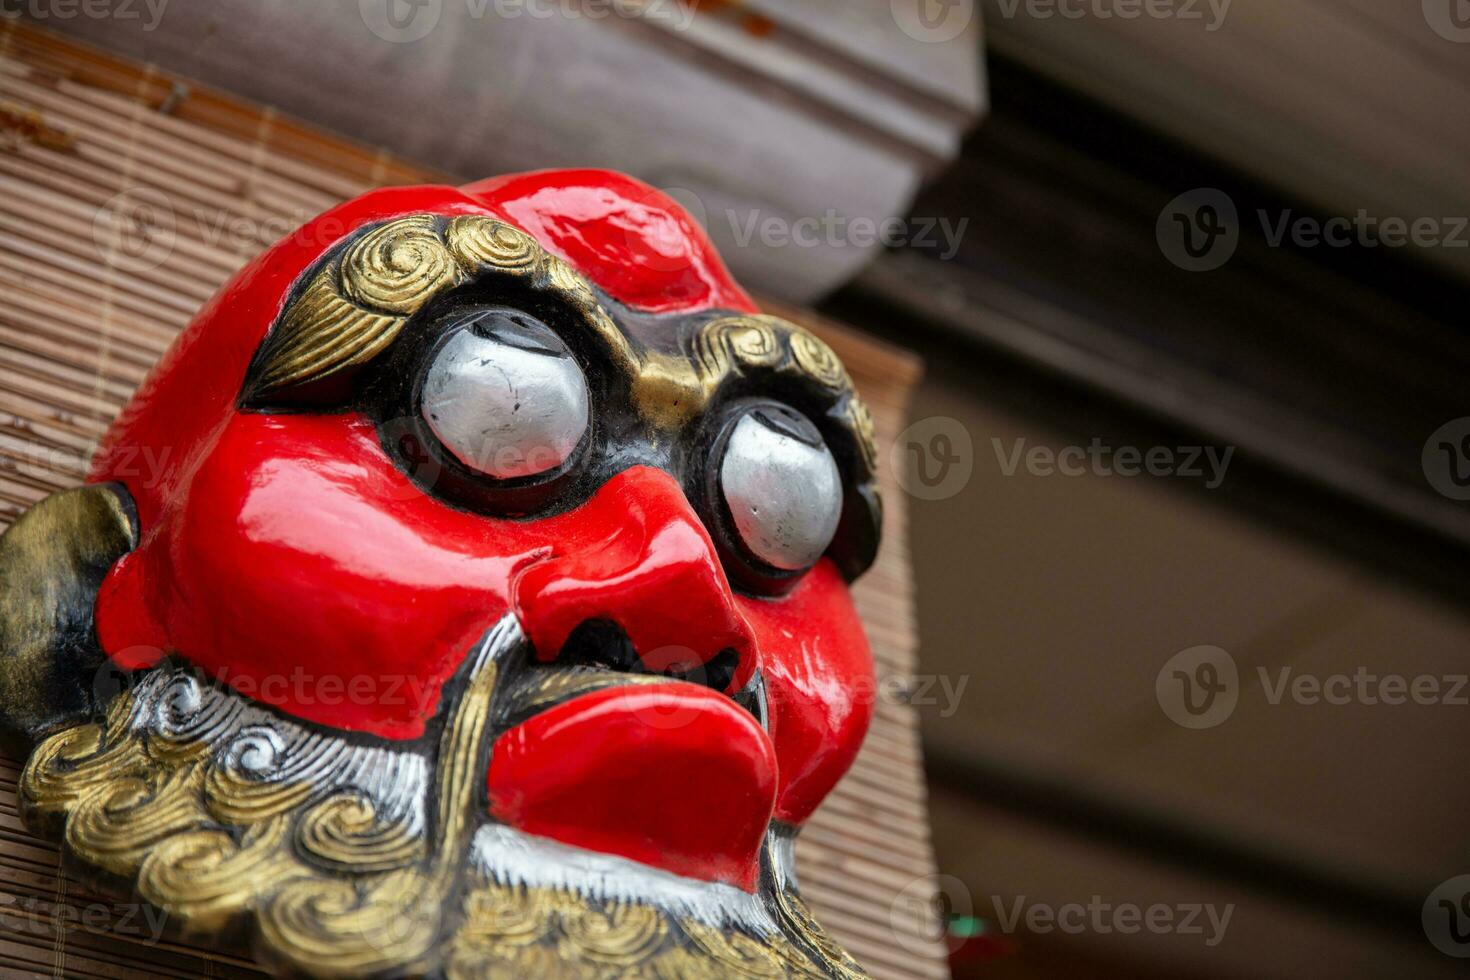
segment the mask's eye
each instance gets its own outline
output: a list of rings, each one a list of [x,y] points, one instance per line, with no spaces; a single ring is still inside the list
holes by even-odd
[[[838,526],[843,506],[843,491],[837,465],[815,426],[805,417],[784,406],[767,403],[748,408],[729,429],[718,463],[718,487],[742,549],[759,562],[783,572],[803,570],[816,562],[830,544]]]
[[[469,469],[499,480],[533,477],[559,468],[575,453],[589,426],[589,392],[586,378],[567,346],[549,327],[524,312],[504,308],[487,310],[452,330],[438,348],[424,376],[420,412],[435,436],[456,459]]]

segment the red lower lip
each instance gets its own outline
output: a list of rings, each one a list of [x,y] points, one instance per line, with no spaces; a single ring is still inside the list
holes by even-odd
[[[777,783],[777,762],[771,741],[752,716],[721,694],[691,684],[674,683],[621,687],[580,696],[536,715],[500,736],[494,744],[488,779],[491,814],[520,830],[589,850],[617,855],[688,877],[724,882],[754,892],[759,870],[759,849],[773,812]]]

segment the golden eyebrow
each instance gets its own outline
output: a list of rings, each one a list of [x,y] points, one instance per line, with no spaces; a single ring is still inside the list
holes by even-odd
[[[414,315],[437,296],[490,271],[522,278],[530,288],[553,292],[577,310],[607,344],[615,360],[630,373],[636,373],[638,360],[627,338],[604,311],[587,281],[564,261],[544,250],[531,236],[503,222],[484,216],[446,217],[420,213],[382,224],[332,250],[288,303],[255,356],[246,379],[243,402],[257,403],[365,364],[387,349]]]
[[[876,472],[877,455],[872,416],[855,389],[844,366],[830,346],[803,327],[777,317],[764,315],[742,315],[719,318],[703,325],[691,340],[690,362],[707,396],[731,378],[749,375],[786,376],[812,394],[830,416],[837,419],[852,438],[869,477]]]

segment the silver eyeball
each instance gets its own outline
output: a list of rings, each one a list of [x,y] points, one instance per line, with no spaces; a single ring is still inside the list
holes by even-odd
[[[719,467],[719,485],[741,541],[753,556],[778,570],[794,571],[810,567],[822,556],[833,538],[841,516],[843,500],[840,474],[832,455],[811,422],[787,409],[755,408],[739,419],[727,440]]]
[[[531,476],[557,469],[571,457],[588,429],[590,396],[586,378],[564,342],[546,325],[519,311],[498,308],[481,314],[474,322],[457,328],[438,350],[424,378],[421,402],[422,416],[439,441],[465,466],[498,480]]]

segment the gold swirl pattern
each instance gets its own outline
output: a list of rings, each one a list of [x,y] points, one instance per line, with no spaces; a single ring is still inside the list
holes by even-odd
[[[851,385],[845,369],[836,355],[828,345],[804,329],[797,328],[790,334],[790,342],[794,359],[800,370],[826,388],[837,391],[850,389]]]
[[[135,878],[140,895],[194,929],[218,929],[242,914],[255,913],[271,955],[306,973],[374,973],[398,968],[406,952],[425,950],[437,934],[453,862],[442,854],[427,868],[419,866],[426,844],[402,814],[386,821],[360,792],[340,791],[312,804],[309,799],[328,785],[370,766],[390,779],[405,774],[372,750],[346,754],[342,741],[281,722],[284,733],[265,734],[260,724],[235,724],[265,716],[235,696],[202,687],[191,675],[155,673],[112,705],[105,725],[84,725],[52,735],[38,746],[21,777],[20,794],[27,816],[63,816],[66,847],[90,866]],[[453,804],[468,814],[466,769],[480,738],[492,672],[472,684],[446,734],[460,775]],[[357,935],[345,939],[331,933],[350,918]],[[185,732],[206,733],[209,739],[186,750]],[[400,948],[406,922],[419,941]],[[437,873],[438,889],[423,884]],[[274,783],[265,774],[288,776]]]
[[[135,871],[151,848],[171,836],[203,826],[207,821],[198,790],[198,772],[193,766],[176,770],[150,772],[144,775],[118,778],[78,800],[68,817],[65,838],[67,845],[94,865],[111,872],[125,874]]]
[[[261,887],[308,873],[291,855],[288,840],[290,821],[283,816],[246,830],[239,841],[227,831],[212,829],[174,836],[159,842],[143,860],[137,874],[139,895],[189,922],[195,929],[218,929],[248,910]]]
[[[31,756],[23,770],[21,781],[28,789],[22,801],[28,808],[27,817],[53,812],[63,812],[77,802],[111,786],[119,779],[139,775],[147,771],[146,759],[140,745],[132,741],[109,746],[102,726],[84,725],[61,731],[42,742]]]
[[[542,266],[548,286],[555,291],[571,299],[578,305],[596,305],[596,295],[589,283],[574,267],[558,257],[545,252],[542,259]],[[602,311],[604,318],[606,313]]]
[[[643,904],[610,899],[592,899],[555,887],[503,883],[482,869],[477,871],[464,901],[464,921],[453,937],[446,969],[449,980],[467,980],[489,976],[535,976],[648,980],[697,980],[701,978],[746,978],[752,980],[791,978],[862,980],[866,975],[806,917],[796,913],[789,920],[798,932],[783,931],[773,919],[768,929],[722,928]],[[805,905],[789,906],[782,897],[771,910],[787,923],[782,907],[805,910]],[[800,902],[780,884],[775,890]]]
[[[341,267],[341,282],[344,295],[358,305],[406,317],[413,314],[438,293],[460,282],[462,272],[438,230],[436,219],[426,214],[402,219],[379,227],[358,239],[343,256]]]
[[[425,854],[426,842],[400,821],[385,821],[380,819],[373,801],[362,794],[338,794],[316,805],[303,816],[297,834],[302,850],[310,860],[330,870],[353,872],[391,871],[418,860]]]
[[[737,933],[727,934],[710,926],[699,923],[686,923],[685,928],[694,945],[719,969],[710,975],[755,978],[771,978],[793,976],[822,977],[795,950],[786,945],[779,946]]]
[[[509,271],[534,269],[543,254],[541,248],[531,236],[504,223],[480,216],[461,216],[450,221],[445,237],[449,249],[464,271],[473,274],[486,266]]]
[[[228,823],[249,824],[288,812],[304,803],[313,793],[312,783],[289,780],[277,781],[250,780],[233,767],[216,765],[208,768],[205,774],[205,792],[212,813]]]
[[[616,974],[612,971],[589,972],[583,967],[569,964],[560,958],[555,950],[546,946],[503,943],[490,946],[471,947],[457,944],[451,953],[446,972],[448,980],[523,980],[534,977],[550,980],[601,980],[615,976],[638,977],[632,973]]]
[[[457,941],[458,945],[484,949],[509,945],[528,945],[536,943],[550,932],[554,911],[549,893],[541,889],[511,888],[492,885],[471,892],[466,899],[465,923],[459,931]]]
[[[309,972],[313,966],[330,961],[334,969],[355,976],[394,970],[412,972],[427,969],[443,926],[443,914],[469,842],[476,786],[483,767],[477,766],[499,668],[490,655],[519,636],[519,629],[508,616],[481,645],[470,681],[447,722],[439,755],[436,807],[438,836],[426,866],[395,871],[359,882],[343,877],[315,877],[289,883],[272,897],[259,914],[259,930],[270,946],[296,969]]]
[[[730,376],[744,374],[751,369],[762,368],[790,371],[827,393],[829,397],[850,394],[853,389],[845,368],[829,346],[800,326],[771,316],[735,316],[716,319],[703,325],[693,338],[691,358],[707,392],[711,393]]]
[[[465,923],[455,935],[446,970],[449,980],[467,980],[489,976],[591,978],[645,978],[649,980],[739,977],[760,980],[775,978],[823,978],[828,975],[780,934],[754,935],[737,932],[728,933],[707,924],[677,917],[648,906],[597,902],[555,889],[504,885],[484,880],[467,897]]]
[[[861,455],[869,473],[875,473],[877,469],[877,449],[874,423],[870,411],[855,391],[847,400],[844,412],[847,425],[854,435]]]
[[[269,897],[257,918],[260,935],[267,948],[286,965],[286,972],[320,973],[327,965],[335,975],[357,977],[393,971],[413,975],[426,971],[428,956],[439,934],[442,912],[434,897],[430,876],[418,869],[406,869],[360,881],[351,878],[316,876],[289,882]]]
[[[591,906],[584,902],[568,901],[559,909],[564,937],[563,959],[575,959],[581,957],[615,967],[630,967],[645,961],[666,939],[669,927],[667,919],[656,910],[646,906],[618,905],[608,910]]]
[[[694,339],[694,359],[698,370],[708,385],[716,385],[732,371],[742,372],[745,367],[774,366],[784,358],[785,354],[778,339],[778,325],[782,333],[789,333],[792,327],[770,317],[739,316],[718,319],[704,325]]]
[[[434,216],[416,215],[379,226],[349,245],[337,266],[331,264],[317,272],[302,296],[291,304],[262,345],[249,387],[254,396],[323,378],[376,357],[392,343],[409,317],[436,295],[461,281],[464,274],[439,234]]]

